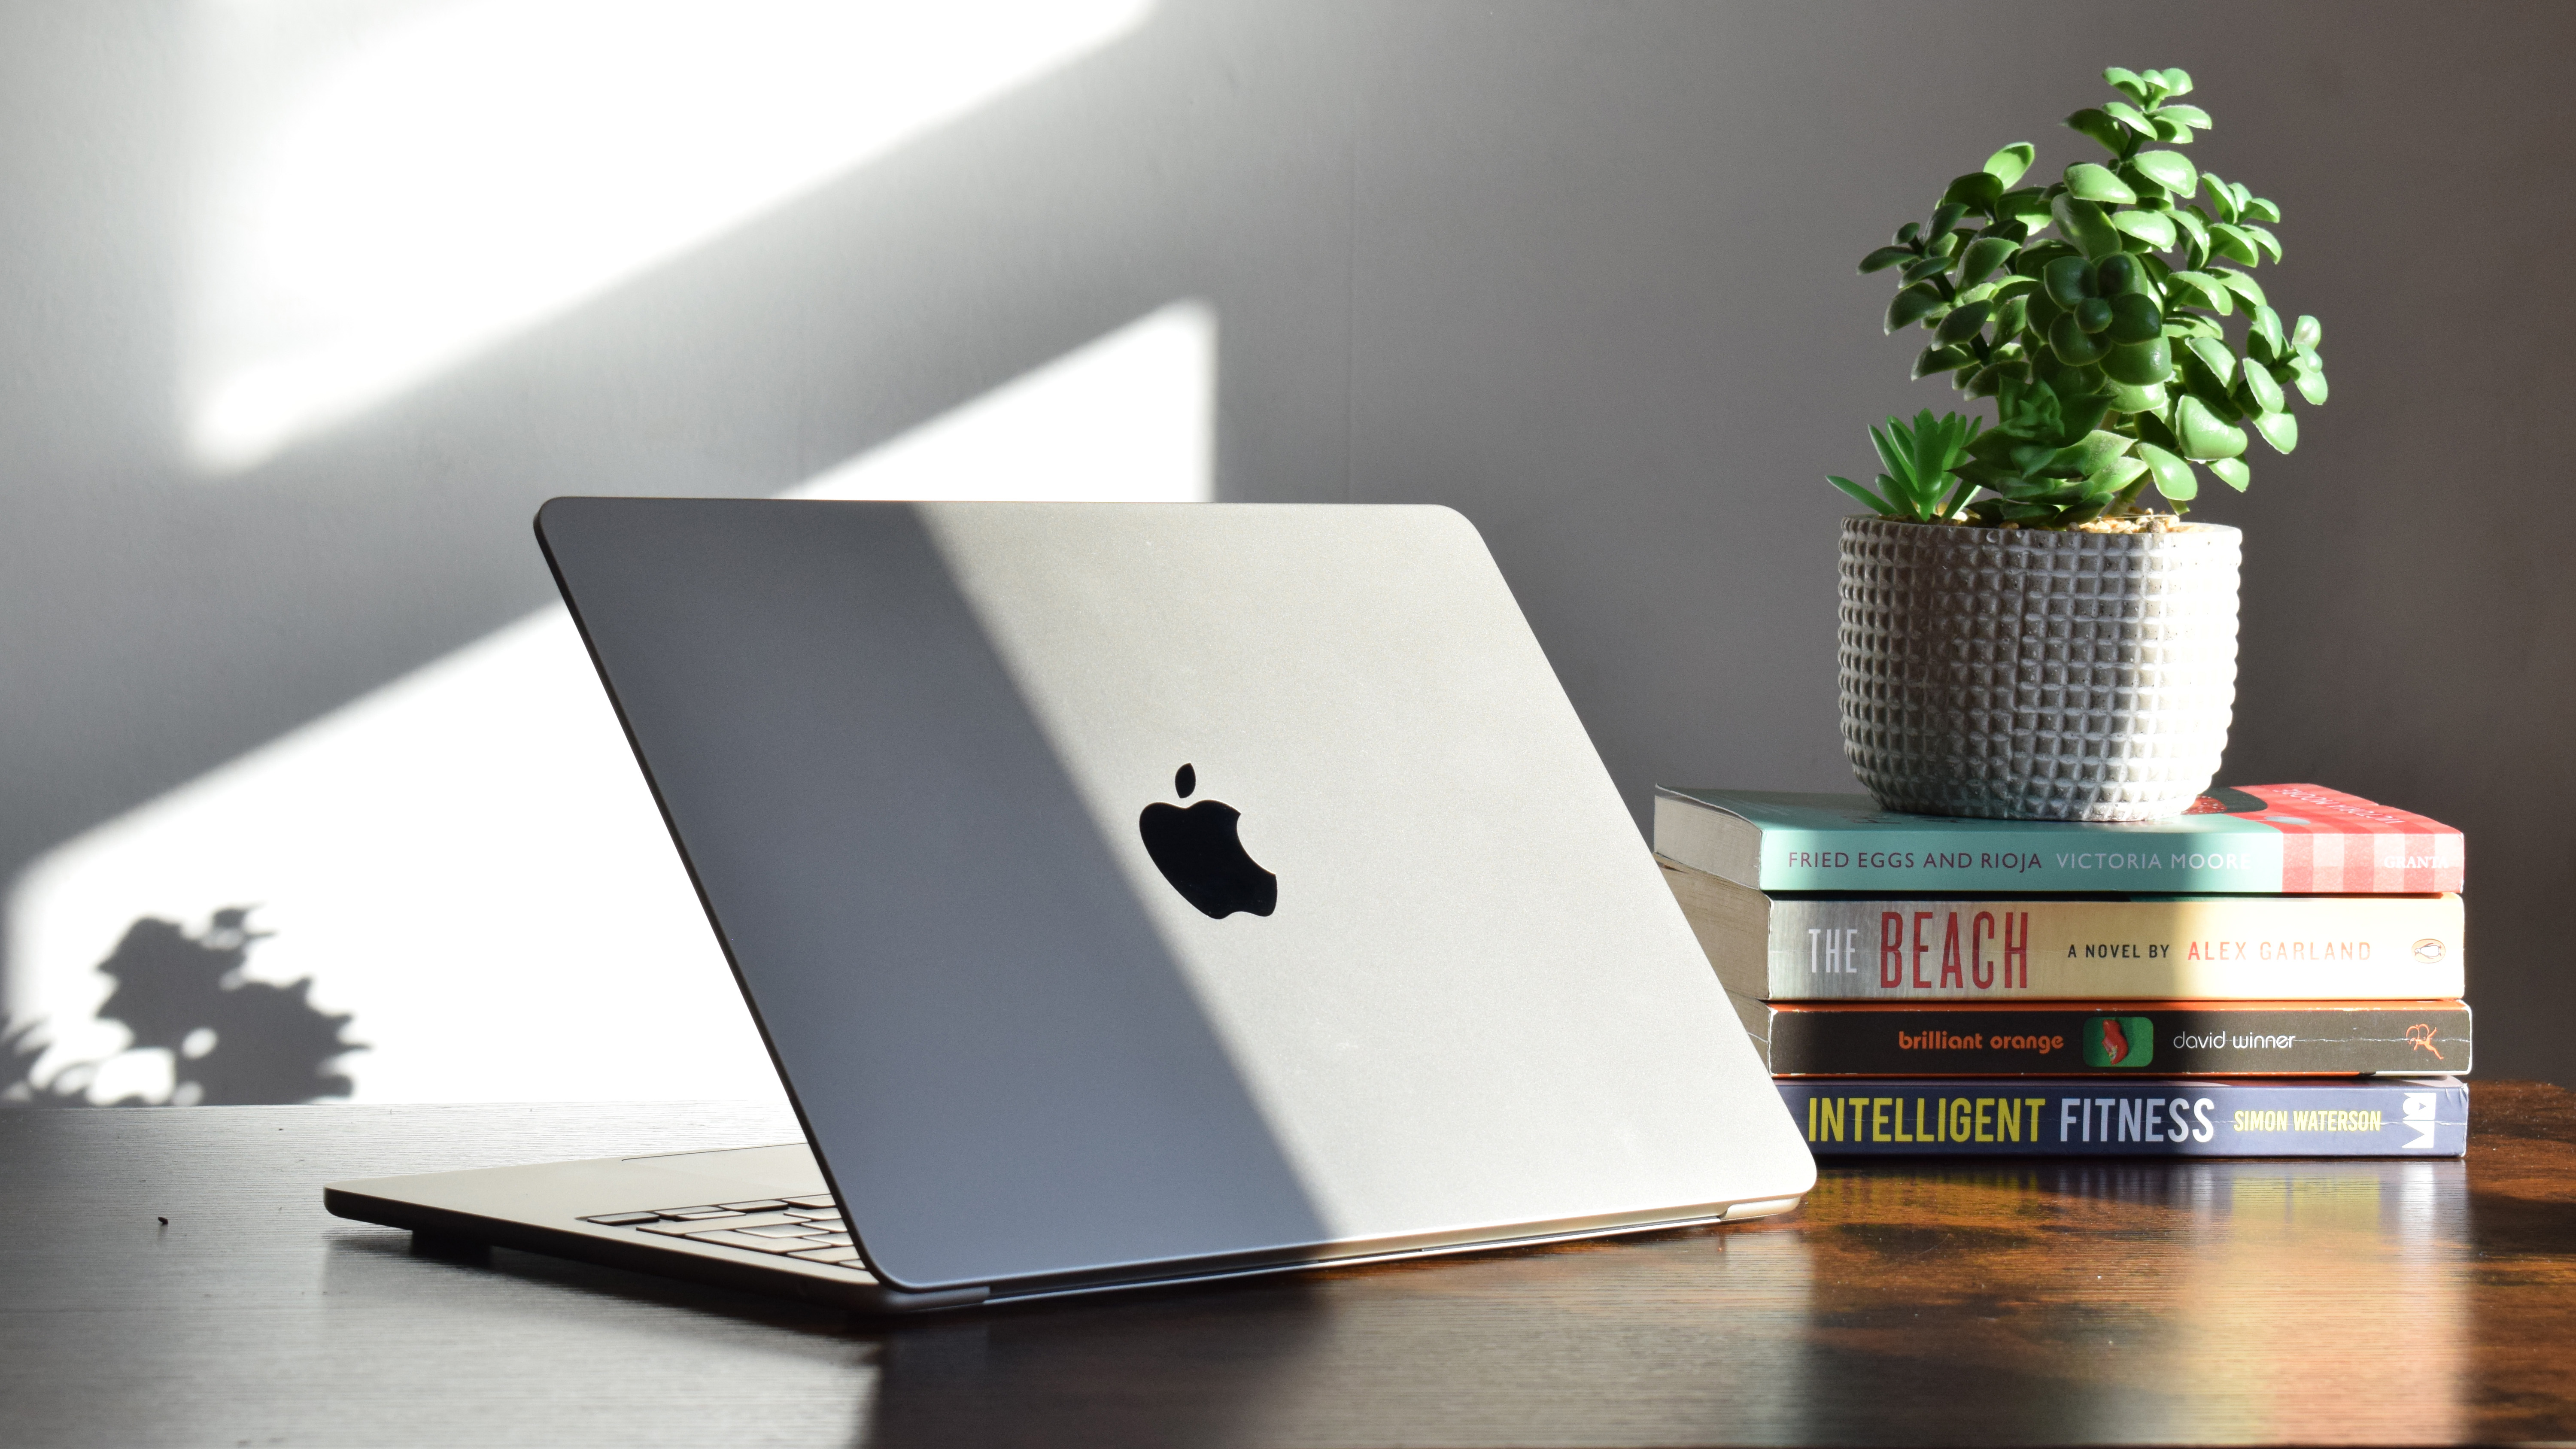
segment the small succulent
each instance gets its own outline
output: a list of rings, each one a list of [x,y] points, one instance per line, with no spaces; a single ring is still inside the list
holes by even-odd
[[[1876,476],[1877,491],[1842,477],[1829,475],[1829,481],[1884,517],[1920,522],[1937,521],[1955,516],[1976,486],[1955,473],[1969,458],[1968,446],[1977,437],[1979,421],[1953,413],[1938,419],[1927,408],[1919,413],[1911,427],[1891,416],[1885,429],[1872,428],[1870,436],[1887,471]]]
[[[1831,480],[1886,516],[2051,528],[2145,512],[2148,485],[2178,514],[2199,494],[2198,467],[2240,491],[2250,483],[2248,428],[2285,455],[2299,440],[2289,394],[2321,406],[2328,397],[2316,318],[2285,326],[2251,273],[2265,257],[2279,261],[2278,206],[2164,148],[2185,145],[2212,123],[2204,109],[2173,101],[2193,88],[2181,69],[2135,71],[2114,67],[2102,73],[2119,98],[2074,113],[2065,124],[2105,146],[2108,162],[2076,162],[2048,186],[2018,186],[2037,154],[2029,142],[2007,146],[1946,188],[1926,223],[1907,222],[1859,263],[1862,273],[1898,268],[1900,287],[1885,316],[1887,332],[1918,323],[1934,335],[1913,366],[1915,378],[1947,373],[1966,397],[1996,399],[1998,419],[1982,431],[1953,416],[1936,424],[1927,411],[1904,435],[1911,464],[1930,426],[1961,441],[1954,483],[1903,474],[1892,463],[1882,485],[1904,495],[1878,500],[1843,478]],[[1882,458],[1894,456],[1877,430]]]

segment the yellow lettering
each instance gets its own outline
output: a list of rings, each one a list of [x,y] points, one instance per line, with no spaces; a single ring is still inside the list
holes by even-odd
[[[1973,1140],[1979,1142],[1991,1142],[1995,1140],[1991,1120],[1997,1099],[1979,1097],[1975,1102],[1973,1122]]]
[[[1888,1110],[1894,1099],[1882,1097],[1868,1099],[1869,1107],[1870,1140],[1883,1142],[1891,1140],[1888,1125]]]

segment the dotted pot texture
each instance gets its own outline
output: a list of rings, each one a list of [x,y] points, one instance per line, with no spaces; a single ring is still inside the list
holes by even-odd
[[[1840,547],[1839,668],[1841,728],[1846,752],[1862,785],[1887,809],[1924,814],[2009,819],[2125,821],[2180,815],[2211,782],[2227,741],[2235,692],[2241,533],[2212,524],[2167,533],[2106,534],[1907,523],[1856,516],[1843,522]]]

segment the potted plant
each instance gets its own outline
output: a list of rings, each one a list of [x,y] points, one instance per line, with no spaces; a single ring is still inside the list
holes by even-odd
[[[1872,511],[1843,522],[1840,559],[1839,704],[1846,751],[1862,783],[1890,810],[2016,819],[2139,820],[2182,813],[2212,780],[2225,744],[2234,698],[2239,531],[2183,518],[2207,475],[2243,491],[2253,436],[2287,454],[2299,437],[2290,397],[2321,405],[2328,397],[2316,318],[2284,324],[2252,272],[2280,255],[2277,205],[2196,166],[2178,149],[2211,124],[2182,70],[2104,71],[2118,97],[2066,120],[2110,155],[2072,164],[2048,185],[2021,185],[2036,151],[2019,142],[1948,185],[1925,222],[1907,222],[1859,268],[1897,274],[1885,330],[1918,325],[1932,332],[1913,376],[1948,375],[1967,398],[1994,400],[1994,421],[1924,412],[1870,432],[1885,469],[1871,486],[1829,479]]]

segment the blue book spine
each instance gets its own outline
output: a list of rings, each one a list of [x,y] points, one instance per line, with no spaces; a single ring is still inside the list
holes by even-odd
[[[2468,1087],[2456,1077],[2255,1082],[2211,1079],[1782,1079],[1775,1084],[1813,1151],[1823,1156],[2461,1157],[2467,1142]]]

